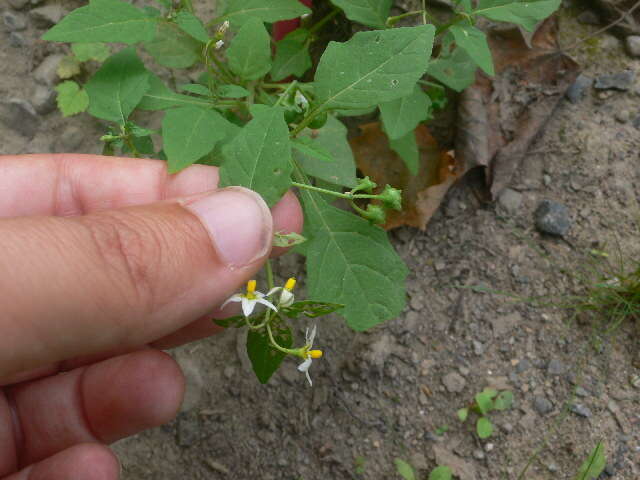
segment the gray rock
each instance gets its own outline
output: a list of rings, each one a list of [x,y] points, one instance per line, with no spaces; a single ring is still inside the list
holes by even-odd
[[[54,89],[50,87],[42,85],[37,85],[31,98],[31,102],[36,112],[41,115],[45,115],[55,110],[56,108],[56,93]]]
[[[33,71],[33,75],[36,81],[45,85],[54,85],[58,79],[57,69],[64,55],[60,54],[54,54],[46,57],[38,67]]]
[[[548,399],[543,396],[536,396],[533,400],[533,406],[536,411],[541,415],[545,415],[549,413],[553,410],[553,405]]]
[[[571,225],[571,221],[567,207],[560,203],[549,200],[543,200],[535,211],[534,216],[536,226],[541,232],[558,236],[564,236],[568,231]]]
[[[566,92],[566,96],[568,100],[572,103],[576,104],[580,102],[585,96],[587,90],[593,85],[594,81],[591,77],[581,74],[580,74]]]
[[[516,191],[509,188],[505,188],[500,194],[498,198],[498,203],[501,208],[505,211],[510,214],[514,214],[518,212],[522,204],[522,194]]]
[[[634,35],[626,37],[625,43],[626,49],[629,55],[634,58],[640,58],[640,36]]]
[[[24,47],[26,43],[24,38],[23,35],[17,32],[11,32],[9,35],[9,45],[15,48],[20,48]]]
[[[40,120],[36,112],[31,104],[24,100],[14,98],[0,102],[0,121],[13,130],[30,139],[34,136],[40,124]]]
[[[193,445],[198,442],[200,435],[200,424],[199,417],[197,412],[180,413],[177,419],[177,445],[184,447],[188,447]]]
[[[548,364],[547,369],[548,374],[553,375],[561,375],[567,372],[567,366],[562,362],[556,359],[552,359]]]
[[[577,16],[576,18],[579,23],[589,25],[599,25],[601,22],[599,16],[594,12],[590,10],[586,10]]]
[[[451,372],[442,378],[442,382],[446,388],[450,393],[459,393],[463,391],[466,384],[466,380],[459,373],[455,372]]]
[[[630,110],[623,109],[618,111],[615,115],[616,120],[621,123],[628,123],[631,117],[631,113],[628,111]]]
[[[594,87],[599,90],[612,90],[627,91],[633,86],[635,79],[635,73],[630,70],[624,70],[624,71],[609,75],[604,75],[596,78]]]
[[[517,374],[522,373],[526,371],[531,367],[531,363],[528,359],[524,358],[517,364],[515,370]]]
[[[476,449],[473,453],[473,457],[477,460],[482,460],[486,457],[485,456],[484,452],[480,449]]]
[[[37,28],[48,28],[56,24],[61,20],[65,13],[64,9],[59,4],[53,4],[35,8],[30,11],[29,14],[32,20]]]
[[[8,0],[9,5],[13,8],[18,10],[24,8],[29,1],[30,0]]]
[[[59,136],[55,144],[55,151],[59,153],[74,153],[81,144],[84,139],[85,135],[82,129],[75,125],[68,125]]]
[[[632,124],[634,127],[640,129],[640,115],[639,115],[633,120]]]
[[[477,340],[473,340],[473,345],[474,353],[479,356],[483,354],[485,351],[485,347],[483,343]]]
[[[8,11],[5,11],[2,16],[3,18],[3,22],[8,31],[12,32],[15,31],[21,31],[26,29],[27,25],[25,17],[21,14]]]
[[[577,387],[575,391],[576,396],[585,397],[589,396],[589,392],[585,390],[585,389],[581,387]]]
[[[572,404],[569,408],[572,412],[582,417],[587,418],[591,416],[592,414],[589,408],[581,404]]]

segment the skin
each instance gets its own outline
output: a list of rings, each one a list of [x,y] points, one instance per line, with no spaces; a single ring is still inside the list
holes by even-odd
[[[161,350],[214,334],[219,330],[209,319],[233,314],[234,305],[219,311],[218,306],[253,277],[269,256],[280,255],[284,249],[266,249],[247,265],[230,266],[223,262],[201,222],[185,207],[218,187],[217,168],[195,165],[171,177],[162,161],[64,154],[0,157],[0,271],[0,303],[5,311],[0,318],[0,456],[0,480],[111,480],[119,477],[119,464],[107,444],[173,419],[184,394],[184,377],[175,361]],[[290,192],[268,214],[263,226],[266,233],[302,231],[302,212],[296,197]]]

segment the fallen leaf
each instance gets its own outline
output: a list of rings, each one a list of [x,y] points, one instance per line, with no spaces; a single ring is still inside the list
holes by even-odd
[[[352,138],[350,142],[358,168],[378,184],[380,190],[387,184],[403,190],[403,208],[400,212],[392,210],[387,210],[387,222],[384,226],[387,230],[403,225],[413,226],[424,230],[429,220],[434,214],[451,185],[464,173],[454,157],[440,148],[435,139],[425,125],[419,125],[415,131],[419,154],[418,172],[415,176],[411,174],[402,159],[390,148],[388,140],[378,122],[360,125],[361,134]]]

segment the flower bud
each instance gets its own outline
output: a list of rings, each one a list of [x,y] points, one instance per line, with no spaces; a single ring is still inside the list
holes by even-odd
[[[371,180],[367,175],[366,177],[362,178],[360,178],[357,185],[355,189],[355,191],[363,191],[368,193],[372,193],[373,189],[377,187],[377,184]]]
[[[369,203],[366,210],[363,215],[363,216],[370,221],[375,224],[383,224],[386,220],[386,216],[385,211],[380,205],[376,205]]]
[[[392,208],[399,211],[402,209],[402,199],[401,195],[402,191],[393,187],[386,185],[383,191],[378,195],[378,199],[382,202],[384,206],[388,208]]]

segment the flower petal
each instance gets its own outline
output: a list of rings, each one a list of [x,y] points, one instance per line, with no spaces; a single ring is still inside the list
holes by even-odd
[[[239,302],[242,300],[242,296],[238,294],[234,294],[234,295],[225,301],[219,308],[222,309],[228,304],[231,302]]]
[[[310,348],[312,346],[316,335],[316,331],[317,329],[316,325],[314,325],[308,338],[307,339],[307,344]]]
[[[261,298],[257,299],[254,302],[262,304],[273,310],[277,312],[278,311],[276,307],[270,302]]]
[[[257,300],[250,300],[244,297],[243,296],[241,300],[242,302],[242,310],[245,317],[249,317],[252,313],[255,307],[256,301]]]
[[[312,381],[308,371],[308,369],[305,373],[310,386],[312,386]]]
[[[312,358],[308,357],[310,358],[307,358],[297,367],[299,371],[304,372],[308,371],[309,368],[312,363]]]
[[[282,290],[282,287],[274,287],[268,291],[266,295],[267,297],[270,296],[279,291]]]

